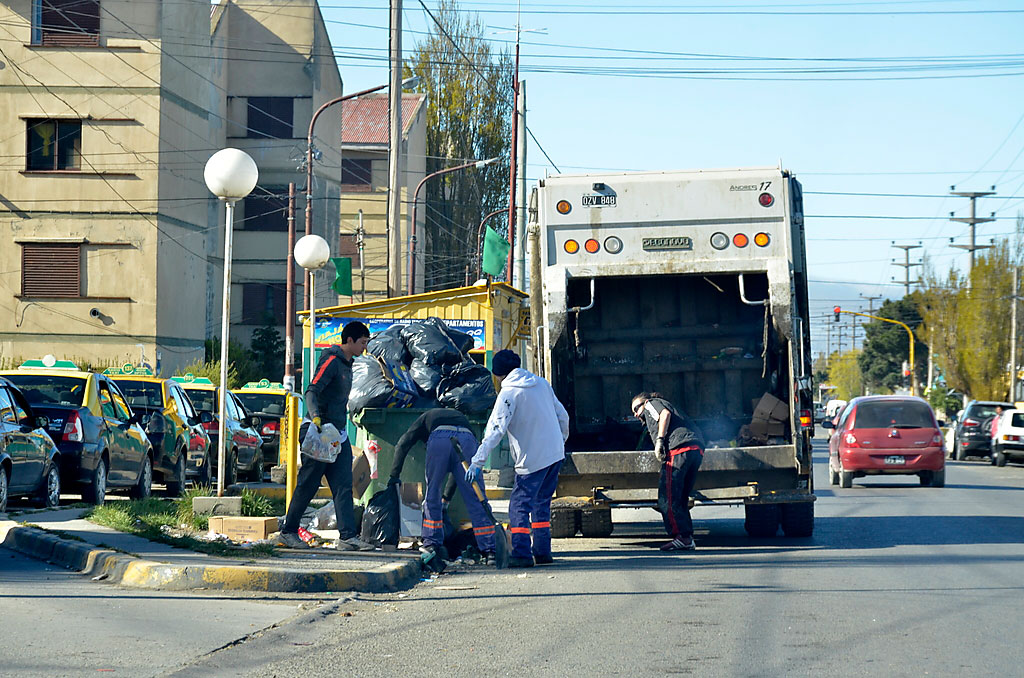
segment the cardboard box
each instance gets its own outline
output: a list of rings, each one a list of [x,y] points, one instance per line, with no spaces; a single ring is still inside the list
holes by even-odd
[[[759,420],[755,419],[749,425],[749,430],[754,437],[763,438],[774,436],[781,436],[785,435],[785,424],[781,422]]]
[[[363,452],[353,448],[352,481],[353,497],[357,499],[361,497],[365,492],[371,481],[371,473],[369,461]]]
[[[753,417],[754,420],[784,422],[789,420],[789,408],[785,402],[766,392],[760,399],[754,410]]]
[[[209,529],[213,532],[225,535],[233,541],[240,542],[263,540],[279,529],[277,517],[214,516],[209,519]]]
[[[424,485],[420,483],[403,482],[400,486],[400,502],[401,535],[408,537],[420,537],[422,533],[422,504],[424,497]]]

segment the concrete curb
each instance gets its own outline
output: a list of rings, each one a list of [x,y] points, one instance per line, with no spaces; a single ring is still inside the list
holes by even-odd
[[[10,522],[0,522],[0,545],[40,560],[126,587],[183,591],[195,589],[268,592],[388,592],[410,588],[419,580],[421,569],[419,559],[411,559],[366,570],[324,570],[316,571],[246,565],[175,565],[146,560],[84,543],[60,538],[41,529],[23,526]]]

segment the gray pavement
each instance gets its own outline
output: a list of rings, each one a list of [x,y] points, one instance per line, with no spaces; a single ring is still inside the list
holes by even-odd
[[[557,540],[555,565],[523,571],[472,571],[438,578],[403,594],[359,595],[334,613],[300,630],[310,646],[295,645],[292,625],[203,659],[173,676],[335,676],[453,675],[532,676],[572,675],[633,676],[676,674],[712,676],[1019,676],[1024,654],[1017,639],[1024,630],[1019,605],[1024,582],[1024,467],[999,469],[978,463],[950,463],[946,488],[922,488],[915,477],[858,480],[848,491],[828,486],[820,449],[815,469],[819,490],[817,530],[813,539],[748,539],[743,532],[741,508],[701,509],[696,512],[698,552],[684,555],[662,554],[655,549],[665,538],[651,512],[617,512],[616,534],[607,540]]]

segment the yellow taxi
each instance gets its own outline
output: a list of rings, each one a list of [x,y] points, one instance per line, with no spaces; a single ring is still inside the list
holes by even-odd
[[[48,356],[41,359],[28,360],[15,370],[0,371],[0,375],[15,385],[28,401],[36,415],[44,415],[48,420],[47,431],[60,450],[60,472],[69,490],[77,483],[85,502],[102,504],[109,489],[126,489],[133,498],[145,498],[151,494],[154,456],[153,447],[140,424],[141,416],[133,411],[117,384],[107,376],[94,372],[80,370],[73,362]]]
[[[263,447],[266,464],[273,465],[279,463],[280,436],[283,416],[285,412],[286,399],[290,392],[283,384],[266,379],[248,383],[233,392],[247,409],[260,419],[259,432],[263,441]]]
[[[113,380],[120,388],[133,410],[139,414],[155,453],[154,470],[156,479],[164,483],[169,496],[179,496],[184,490],[188,475],[201,480],[204,471],[209,468],[210,439],[202,424],[213,420],[211,416],[196,409],[180,384],[174,380],[157,377],[146,367],[125,366],[105,370],[103,374]]]

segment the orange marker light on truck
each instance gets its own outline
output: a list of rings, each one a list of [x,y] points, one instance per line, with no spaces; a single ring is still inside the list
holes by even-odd
[[[557,201],[556,209],[559,213],[564,215],[569,213],[571,210],[571,206],[570,202],[565,200]]]
[[[584,247],[588,253],[597,253],[600,249],[600,243],[595,239],[588,239],[585,243]]]
[[[733,244],[737,247],[741,248],[746,247],[749,243],[749,238],[744,234],[740,233],[733,236]]]
[[[766,233],[757,233],[754,238],[754,242],[757,246],[762,247],[766,247],[770,242],[770,236]]]
[[[576,241],[571,239],[566,241],[563,246],[566,253],[570,254],[574,254],[578,252],[580,248],[579,243]]]

